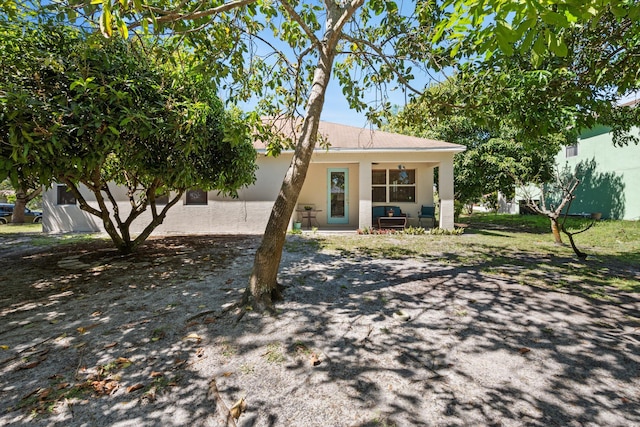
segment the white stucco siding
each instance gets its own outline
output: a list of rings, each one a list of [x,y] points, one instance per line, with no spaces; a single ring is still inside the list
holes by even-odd
[[[273,205],[291,157],[284,155],[278,158],[259,158],[255,184],[239,191],[239,197],[235,199],[220,196],[214,191],[208,192],[208,205],[187,205],[184,197],[170,209],[163,223],[152,234],[263,234]],[[100,219],[80,209],[79,205],[57,205],[56,186],[45,192],[43,199],[43,231],[51,233],[72,232],[102,232],[104,228]],[[125,218],[130,210],[125,189],[114,185],[111,190],[118,201],[121,218]],[[148,210],[131,224],[131,233],[140,233],[151,220],[151,212]],[[82,185],[80,191],[91,206],[98,207],[94,195]]]
[[[454,229],[454,177],[453,173],[454,169],[453,160],[453,156],[449,159],[444,159],[439,166],[439,184],[440,208],[440,228],[445,229]]]

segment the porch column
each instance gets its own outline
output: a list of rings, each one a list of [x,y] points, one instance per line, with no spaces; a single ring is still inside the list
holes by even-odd
[[[440,228],[450,230],[454,229],[454,185],[453,162],[453,155],[451,155],[441,161],[439,165],[439,193],[440,201],[439,224]]]
[[[372,212],[371,189],[371,181],[372,165],[371,161],[360,161],[359,166],[359,204],[358,227],[359,229],[370,228],[372,223]]]

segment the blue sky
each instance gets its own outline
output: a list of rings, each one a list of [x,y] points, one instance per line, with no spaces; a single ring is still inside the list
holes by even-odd
[[[365,116],[364,112],[357,112],[351,109],[345,99],[338,82],[334,80],[330,84],[327,90],[323,112],[321,117],[323,121],[359,127],[364,127],[369,125]],[[392,105],[404,106],[405,102],[403,92],[399,89],[387,94]],[[369,101],[375,100],[375,95],[371,93]]]

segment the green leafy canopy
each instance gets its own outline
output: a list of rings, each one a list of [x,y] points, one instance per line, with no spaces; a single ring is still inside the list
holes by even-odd
[[[5,53],[0,60],[0,80],[3,90],[0,100],[0,172],[11,175],[36,176],[44,186],[54,181],[67,183],[75,188],[81,183],[91,190],[100,202],[110,182],[128,186],[134,217],[118,225],[123,229],[153,201],[155,195],[172,191],[179,195],[191,186],[232,195],[241,187],[252,183],[255,178],[255,152],[242,116],[237,112],[226,112],[213,84],[191,68],[176,66],[180,52],[173,50],[168,52],[141,39],[128,41],[116,36],[109,39],[59,24],[1,21],[0,26],[0,49]],[[81,200],[82,208],[105,219],[106,206],[96,210],[84,205]]]

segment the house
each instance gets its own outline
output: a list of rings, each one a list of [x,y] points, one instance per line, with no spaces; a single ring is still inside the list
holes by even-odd
[[[373,226],[373,206],[396,206],[408,215],[407,225],[418,225],[418,212],[422,205],[434,206],[434,171],[438,168],[439,209],[439,228],[450,229],[454,228],[453,189],[453,160],[455,154],[464,151],[464,146],[445,142],[322,122],[319,131],[322,140],[330,144],[329,148],[316,147],[291,223],[300,222],[307,227],[316,227],[320,230],[352,230]],[[277,157],[267,156],[264,144],[257,140],[254,144],[258,154],[257,180],[255,184],[239,191],[239,198],[233,199],[219,196],[215,191],[205,192],[196,189],[186,192],[182,202],[172,207],[163,223],[156,229],[155,234],[196,233],[237,234],[262,234],[284,177],[293,156],[293,151],[284,151]],[[93,232],[103,230],[99,219],[81,210],[64,186],[55,186],[45,192],[43,199],[44,215],[43,228],[44,232],[65,232],[74,231]],[[132,232],[140,231],[149,218],[142,216],[132,226]],[[128,206],[122,190],[119,209],[125,213]],[[83,189],[88,201],[95,200],[87,189]]]
[[[613,145],[611,129],[604,126],[598,126],[581,133],[577,144],[564,147],[556,157],[556,161],[561,171],[575,172],[577,177],[581,182],[575,193],[575,197],[570,207],[569,214],[588,214],[598,212],[602,214],[602,218],[611,219],[640,220],[640,192],[638,188],[640,181],[640,146],[632,143],[621,147]],[[638,128],[633,128],[632,132],[638,135]]]

